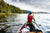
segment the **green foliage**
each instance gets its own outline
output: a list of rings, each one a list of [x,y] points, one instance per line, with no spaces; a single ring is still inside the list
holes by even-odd
[[[19,8],[12,5],[7,4],[7,3],[2,0],[0,2],[0,13],[27,13],[27,11],[26,10],[22,10]]]

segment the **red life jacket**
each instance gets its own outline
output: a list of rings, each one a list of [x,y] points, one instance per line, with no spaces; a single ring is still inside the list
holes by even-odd
[[[32,23],[33,16],[28,15],[28,23]]]

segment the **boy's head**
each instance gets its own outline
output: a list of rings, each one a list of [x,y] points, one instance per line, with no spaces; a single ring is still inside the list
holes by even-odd
[[[29,14],[32,14],[32,11],[29,11]]]

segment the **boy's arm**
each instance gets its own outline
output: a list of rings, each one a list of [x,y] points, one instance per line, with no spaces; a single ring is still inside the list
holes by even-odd
[[[35,19],[33,15],[33,22],[35,22]]]

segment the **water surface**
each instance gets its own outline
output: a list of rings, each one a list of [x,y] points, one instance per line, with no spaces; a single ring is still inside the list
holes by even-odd
[[[9,22],[4,22],[0,23],[1,24],[6,24],[3,26],[10,26],[6,31],[6,33],[17,33],[17,32],[22,25],[27,21],[27,18],[28,14],[16,14],[18,15],[14,15],[6,16],[7,19],[5,19]],[[40,26],[43,31],[45,32],[45,31],[50,29],[50,14],[34,14],[35,19],[37,24],[40,25],[42,26]]]

